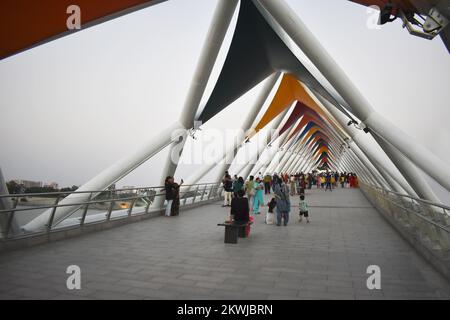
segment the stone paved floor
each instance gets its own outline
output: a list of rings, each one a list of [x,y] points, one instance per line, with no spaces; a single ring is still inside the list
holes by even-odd
[[[226,218],[226,210],[218,204],[209,205],[183,212],[179,217],[160,217],[88,235],[0,255],[0,299],[246,299],[450,299],[450,285],[400,237],[370,205],[359,190],[345,190],[324,193],[319,190],[307,191],[312,221],[309,225],[297,223],[297,207],[287,228],[264,225],[264,215],[257,216],[249,239],[240,239],[237,245],[223,243],[223,228],[215,226]],[[66,267],[73,264],[81,266],[82,290],[67,290],[66,285]],[[366,267],[373,264],[381,266],[381,290],[368,290],[366,286]]]

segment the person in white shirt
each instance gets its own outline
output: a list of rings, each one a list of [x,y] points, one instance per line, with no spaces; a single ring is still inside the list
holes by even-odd
[[[305,217],[307,222],[308,223],[309,223],[309,219],[308,206],[306,201],[305,200],[305,196],[303,195],[301,195],[300,198],[299,206],[300,214],[299,222],[302,222],[302,218]]]

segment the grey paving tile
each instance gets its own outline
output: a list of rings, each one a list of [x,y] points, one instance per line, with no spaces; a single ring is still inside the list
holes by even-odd
[[[99,290],[97,291],[96,291],[91,295],[89,297],[96,300],[142,300],[143,298],[130,292],[125,293],[109,291],[110,290],[104,291],[106,290]]]
[[[199,281],[206,282],[215,282],[222,283],[227,278],[225,277],[210,276],[204,275],[197,275],[187,274],[179,277],[178,279],[187,280]]]
[[[224,219],[226,210],[215,204],[184,211],[175,220],[159,217],[124,226],[27,249],[0,254],[0,299],[72,299],[80,298],[103,299],[192,299],[196,298],[223,299],[411,299],[427,298],[450,299],[450,285],[399,236],[396,232],[368,203],[359,190],[339,190],[331,193],[307,189],[307,199],[311,208],[311,225],[299,224],[291,214],[291,222],[287,228],[264,225],[263,216],[256,216],[249,239],[241,239],[237,245],[223,244],[223,230],[215,225]],[[78,264],[82,271],[82,290],[70,291],[65,287],[66,269],[69,264]],[[368,291],[366,268],[373,263],[381,267],[382,291]],[[339,206],[330,209],[323,206]]]
[[[305,291],[301,291],[298,296],[301,298],[306,299],[312,299],[317,300],[315,299],[324,300],[354,300],[355,298],[355,294],[351,293],[345,293],[325,292]]]
[[[197,280],[192,280],[176,278],[168,277],[155,277],[151,278],[151,281],[157,283],[161,283],[165,285],[176,285],[193,286]]]
[[[263,293],[249,292],[243,293],[242,292],[238,293],[234,291],[220,290],[214,290],[214,291],[210,293],[211,298],[214,299],[238,300],[267,300],[269,296],[269,294]]]
[[[261,293],[271,295],[275,294],[282,295],[293,296],[297,296],[299,292],[299,290],[298,289],[280,288],[270,287],[252,286],[247,286],[243,291],[243,293]]]
[[[76,295],[66,294],[60,294],[58,295],[53,297],[49,300],[93,300],[93,298],[89,298],[85,296]]]
[[[87,289],[92,290],[97,290],[119,293],[123,293],[130,290],[133,286],[114,283],[114,284],[102,282],[89,282],[91,283],[87,283],[84,287]]]
[[[20,287],[10,291],[9,294],[14,295],[25,298],[26,299],[50,299],[60,294],[59,293],[59,292],[53,290],[49,290],[30,288],[26,288]]]
[[[296,296],[284,295],[272,294],[268,296],[268,300],[300,300],[300,298]]]
[[[196,282],[195,285],[197,287],[213,289],[225,290],[230,291],[235,291],[239,292],[243,290],[244,286],[244,285],[226,283],[220,282],[222,283],[216,282],[209,282],[203,281],[205,282],[199,281],[201,282]]]
[[[126,287],[138,288],[149,289],[158,289],[162,288],[165,284],[149,281],[151,280],[146,281],[142,281],[126,279],[122,279],[117,282],[118,285],[122,285]]]
[[[182,296],[190,297],[188,296],[192,295],[207,295],[213,292],[214,289],[210,288],[206,288],[194,286],[173,285],[171,284],[172,285],[167,285],[162,287],[161,289],[168,292],[174,292],[179,294]]]
[[[158,289],[142,288],[133,288],[126,293],[137,296],[141,299],[179,299],[180,297],[180,293],[172,290],[169,291],[165,290]]]

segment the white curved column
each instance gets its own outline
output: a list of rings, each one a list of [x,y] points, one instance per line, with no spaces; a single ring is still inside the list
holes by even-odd
[[[244,122],[241,126],[241,129],[247,134],[252,128],[252,126],[259,113],[270,94],[276,83],[280,75],[280,72],[276,72],[267,79],[262,89],[252,107]],[[221,181],[225,171],[226,171],[230,168],[231,164],[245,140],[245,136],[241,138],[234,151],[234,155],[233,159],[229,159],[232,161],[227,161],[223,164],[219,170],[218,175],[215,180],[217,182]]]
[[[417,169],[408,158],[401,153],[389,143],[380,138],[375,135],[374,138],[383,149],[386,153],[389,158],[395,163],[398,169],[402,174],[420,198],[429,200],[435,203],[441,203],[441,201],[435,194],[432,190],[425,178]]]
[[[154,136],[143,146],[140,149],[133,152],[109,167],[77,189],[77,192],[83,191],[101,191],[105,190],[112,184],[125,176],[171,143],[185,139],[186,135],[186,131],[181,123],[177,121],[167,128]],[[75,193],[68,196],[59,202],[60,205],[69,205],[62,207],[58,207],[55,212],[53,222],[56,223],[69,216],[80,207],[77,203],[88,201],[91,193]],[[53,209],[49,209],[26,224],[23,228],[26,231],[35,231],[43,229],[47,224]],[[100,193],[98,192],[93,197]]]
[[[378,170],[370,161],[366,156],[358,147],[352,140],[348,145],[349,145],[350,149],[355,155],[358,158],[363,162],[365,167],[367,167],[377,181],[378,181],[379,185],[385,189],[391,189],[391,187],[389,183],[384,180],[382,176],[379,172]]]
[[[401,192],[406,191],[409,195],[413,196],[417,195],[405,179],[387,156],[382,154],[382,149],[377,150],[374,145],[369,144],[364,132],[355,128],[354,126],[347,126],[348,119],[328,101],[319,95],[315,95],[324,108],[326,109],[341,126],[344,130],[378,170],[382,175],[384,179],[388,182],[393,190],[397,192]],[[390,183],[393,178],[397,183]],[[400,184],[401,189],[397,188]]]
[[[450,166],[396,127],[388,120],[376,112],[370,104],[337,64],[302,21],[288,5],[284,0],[275,1],[271,0],[258,0],[255,2],[261,4],[274,19],[280,25],[296,44],[312,62],[335,89],[351,107],[354,113],[365,125],[371,129],[373,133],[385,139],[408,158],[417,166],[434,179],[450,192]],[[396,163],[399,167],[403,163]]]
[[[194,127],[194,121],[197,110],[200,103],[224,39],[229,26],[237,6],[239,0],[219,0],[211,21],[207,35],[202,48],[195,72],[191,81],[189,89],[180,117],[180,121],[186,130]],[[169,155],[162,171],[160,180],[163,182],[166,176],[174,176],[178,163],[180,157],[187,139],[181,141],[170,146]],[[153,206],[157,207],[161,207],[164,201],[164,197],[157,197],[154,202]]]

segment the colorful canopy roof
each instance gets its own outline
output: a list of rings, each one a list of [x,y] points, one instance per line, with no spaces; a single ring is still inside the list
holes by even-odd
[[[197,120],[206,122],[259,83],[276,71],[288,72],[296,75],[287,82],[292,82],[296,77],[304,84],[318,92],[329,101],[346,114],[349,114],[296,57],[261,14],[252,1],[248,0],[241,0],[237,24],[229,51],[221,72],[210,97]],[[290,87],[285,89],[289,91]],[[280,98],[285,102],[284,98]]]
[[[166,0],[1,0],[0,5],[0,60],[27,49],[69,34],[79,30],[68,30],[67,25],[67,20],[70,15],[67,11],[67,8],[72,5],[76,5],[80,8],[81,14],[81,29],[97,24]]]
[[[76,31],[67,30],[66,21],[68,17],[67,8],[72,5],[80,7],[82,14],[81,22],[82,26],[81,30],[93,25],[104,22],[117,17],[167,0],[48,0],[1,0],[0,5],[0,60],[22,51],[72,33]],[[348,0],[366,6],[375,5],[382,9],[389,5],[393,7],[392,14],[397,14],[399,9],[408,14],[418,14],[427,15],[432,7],[438,7],[442,14],[447,14],[444,1],[432,0]],[[441,31],[441,37],[449,49],[449,27]]]

